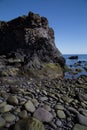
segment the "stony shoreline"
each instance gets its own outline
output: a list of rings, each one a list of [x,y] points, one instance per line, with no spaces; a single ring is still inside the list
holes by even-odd
[[[5,77],[0,77],[0,126],[0,130],[10,130],[15,124],[14,130],[22,130],[20,121],[21,119],[23,124],[24,122],[24,128],[28,130],[30,130],[30,127],[32,127],[31,129],[33,130],[35,127],[35,130],[61,130],[86,130],[87,128],[87,78],[86,76],[82,76],[77,79],[62,79],[64,78],[56,79],[56,78],[51,80],[47,79],[43,80],[29,79],[22,76],[23,77],[13,77],[3,76]],[[26,128],[26,122],[31,118],[29,117],[35,118],[34,122],[35,121],[36,123],[31,126],[27,126],[29,128]],[[37,119],[39,119],[39,123],[42,127],[39,129],[38,125],[38,121]],[[16,125],[19,125],[18,129],[16,129]]]
[[[31,12],[26,16],[22,16],[7,22],[1,21],[0,24],[0,130],[87,130],[87,76],[82,76],[77,79],[67,79],[63,78],[66,66],[65,60],[59,50],[56,48],[54,38],[54,33],[53,29],[49,27],[48,19],[32,12]]]

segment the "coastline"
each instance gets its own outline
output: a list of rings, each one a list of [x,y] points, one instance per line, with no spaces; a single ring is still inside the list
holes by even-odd
[[[67,54],[62,56],[65,58],[67,67],[69,68],[67,72],[65,74],[65,78],[79,78],[79,76],[84,75],[86,75],[87,77],[87,54],[75,54],[77,55],[71,54]],[[68,58],[72,56],[78,56],[78,58],[76,59],[70,59]]]
[[[0,75],[0,111],[0,130],[4,130],[2,129],[8,130],[12,129],[16,130],[18,126],[20,128],[18,130],[27,129],[28,129],[27,122],[29,123],[32,122],[30,126],[32,130],[35,128],[39,130],[49,130],[73,130],[77,129],[79,130],[79,127],[83,130],[87,129],[87,76],[81,76],[78,78],[74,78],[72,79],[59,77],[61,78],[55,78],[50,80],[47,76],[45,76],[46,78],[45,79],[33,78],[23,75],[17,75],[17,68],[14,67],[14,69],[10,71],[9,70],[9,74],[10,75],[6,75],[6,72],[2,71],[3,72],[2,74],[4,75]],[[38,125],[40,125],[40,129],[38,127]],[[22,128],[20,127],[23,126]],[[8,70],[7,73],[8,74]]]

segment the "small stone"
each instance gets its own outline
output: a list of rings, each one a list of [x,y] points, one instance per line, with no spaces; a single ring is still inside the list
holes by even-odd
[[[12,105],[7,105],[6,103],[6,105],[0,108],[0,113],[3,113],[11,111],[13,107]]]
[[[47,97],[47,93],[46,90],[42,90],[43,94],[45,94]]]
[[[65,112],[61,110],[57,110],[57,116],[61,119],[65,119],[66,117],[65,113],[63,113]]]
[[[0,116],[0,128],[5,126],[6,123],[4,119]]]
[[[15,115],[14,115],[10,113],[5,113],[3,116],[4,120],[7,122],[12,122],[16,120],[16,119]]]
[[[39,104],[38,100],[34,99],[31,100],[35,107],[37,107]]]
[[[49,124],[51,128],[54,128],[52,130],[58,129],[57,128],[57,127],[55,123],[54,122],[50,122]]]
[[[20,113],[21,109],[20,111],[20,108],[16,108],[15,111],[16,113]]]
[[[46,97],[40,97],[40,101],[43,101],[41,102],[48,100],[48,98]]]
[[[75,124],[75,125],[72,130],[87,130],[87,127],[79,124]]]
[[[36,92],[39,93],[41,91],[38,89],[36,89]]]
[[[56,124],[59,128],[60,127],[62,126],[62,122],[58,119],[57,119]]]
[[[69,103],[70,103],[74,100],[73,99],[68,97],[69,96],[63,96],[62,98],[64,102]]]
[[[55,106],[55,109],[60,110],[64,110],[64,107],[61,105],[59,104]]]
[[[5,106],[6,104],[6,102],[2,102],[1,104],[0,102],[0,108]]]
[[[51,107],[50,106],[45,104],[44,106],[43,104],[43,108],[47,110],[47,111],[51,111]]]
[[[27,100],[24,98],[20,98],[22,97],[18,98],[19,99],[19,103],[21,106],[25,104]]]
[[[24,110],[22,111],[18,114],[20,118],[25,118],[29,115],[27,115],[27,112],[28,111]]]
[[[2,97],[6,99],[7,97],[8,99],[8,95],[9,96],[7,92],[3,91],[2,90],[1,95]]]
[[[9,96],[7,100],[8,103],[12,105],[18,105],[18,100],[16,96]]]
[[[49,112],[43,108],[38,108],[35,112],[33,116],[43,122],[51,122],[53,118],[53,115]]]
[[[10,86],[9,89],[10,93],[15,94],[16,94],[20,91],[19,90],[16,86]]]
[[[52,111],[52,114],[54,118],[56,117],[56,113],[53,109]]]
[[[83,102],[81,102],[81,105],[84,109],[86,106],[87,105]]]
[[[28,102],[24,104],[26,110],[32,113],[35,111],[35,107],[31,101],[29,100]]]

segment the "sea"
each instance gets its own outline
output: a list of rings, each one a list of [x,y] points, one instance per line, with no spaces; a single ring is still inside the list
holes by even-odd
[[[71,70],[72,70],[73,73],[72,73],[68,71],[65,73],[65,78],[69,78],[70,79],[75,78],[75,79],[82,75],[86,75],[87,77],[87,54],[75,54],[77,55],[73,54],[66,54],[62,56],[65,58],[67,67]],[[72,56],[78,56],[78,59],[70,59],[68,58]],[[79,68],[80,71],[77,73],[77,71],[75,71]]]

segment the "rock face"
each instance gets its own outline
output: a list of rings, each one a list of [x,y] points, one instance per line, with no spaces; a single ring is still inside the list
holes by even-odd
[[[44,63],[56,63],[60,65],[63,68],[65,64],[65,61],[60,52],[56,47],[55,45],[54,38],[54,33],[53,29],[49,27],[48,21],[47,18],[43,17],[41,17],[37,14],[31,12],[27,15],[29,16],[22,16],[12,20],[8,22],[0,22],[0,55],[6,54],[6,56],[8,52],[9,53],[11,54],[7,56],[13,58],[14,58],[18,56],[20,54],[19,58],[20,57],[22,57],[24,64],[28,64],[28,67],[40,68]],[[62,75],[61,73],[60,75]]]

